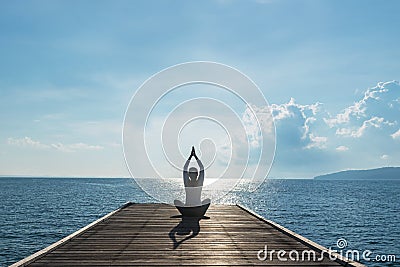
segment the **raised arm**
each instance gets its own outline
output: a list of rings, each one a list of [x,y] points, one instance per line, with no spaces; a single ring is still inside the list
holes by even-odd
[[[190,156],[186,162],[183,169],[183,172],[188,172],[188,166],[190,162],[192,156]]]
[[[186,162],[183,169],[183,178],[185,187],[188,186],[189,178],[188,171],[188,167],[190,162],[193,155],[192,153]]]
[[[194,156],[199,166],[200,172],[199,170],[198,182],[199,186],[203,186],[204,178],[204,167],[201,161],[197,156],[194,152]]]

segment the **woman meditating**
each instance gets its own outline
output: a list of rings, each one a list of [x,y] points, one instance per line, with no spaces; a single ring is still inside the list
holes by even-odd
[[[205,205],[210,203],[210,199],[206,199],[201,202],[201,195],[204,179],[204,167],[202,163],[196,154],[194,146],[192,148],[190,156],[186,162],[184,166],[183,173],[183,179],[185,188],[186,198],[185,204],[178,200],[174,201],[175,206],[181,207],[184,206],[189,207],[193,207]],[[195,158],[199,167],[200,173],[195,167],[191,167],[188,172],[188,167],[190,162],[193,157]]]

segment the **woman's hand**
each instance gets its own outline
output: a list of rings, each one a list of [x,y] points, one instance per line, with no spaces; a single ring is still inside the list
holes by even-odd
[[[196,154],[194,146],[192,146],[191,154],[189,158],[189,160],[193,157],[195,157],[196,160],[198,160],[198,158]]]
[[[196,154],[194,146],[192,146],[192,149],[191,156],[194,156],[197,161],[198,159],[198,158]]]

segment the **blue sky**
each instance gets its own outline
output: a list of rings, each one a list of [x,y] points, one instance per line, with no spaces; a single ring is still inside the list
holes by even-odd
[[[398,13],[400,5],[398,1],[226,1],[182,1],[0,1],[0,174],[66,176],[128,176],[121,148],[121,131],[124,112],[133,93],[151,75],[171,65],[194,60],[216,61],[232,66],[244,72],[256,82],[275,111],[277,132],[277,152],[270,176],[305,177],[350,168],[366,168],[400,164],[400,135],[399,108],[400,86],[394,81],[399,80],[400,60],[399,38],[400,20]]]

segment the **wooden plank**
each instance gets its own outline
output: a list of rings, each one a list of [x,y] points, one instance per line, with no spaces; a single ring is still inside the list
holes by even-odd
[[[301,252],[306,251],[314,253],[318,259],[325,248],[285,228],[265,219],[243,207],[223,205],[212,205],[203,219],[183,218],[178,217],[179,213],[173,206],[162,204],[134,204],[125,206],[109,214],[84,228],[41,251],[11,266],[101,266],[175,266],[179,265],[242,266],[262,265],[267,266],[339,266],[343,265],[352,266],[364,266],[341,257],[338,261],[333,261],[326,255],[319,260],[289,260],[285,261],[279,260],[276,252],[273,257],[262,261],[257,258],[257,253],[267,245],[269,251],[275,250],[296,251]]]
[[[105,220],[126,207],[133,204],[134,203],[128,202],[123,205],[118,209],[106,215],[86,226],[66,237],[41,250],[15,263],[8,267],[25,266],[31,262],[38,259],[43,256],[47,254],[58,247],[65,242],[66,242],[83,233],[96,225],[100,222],[104,221]]]

